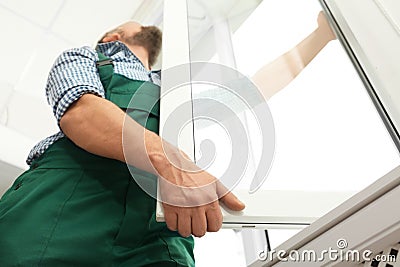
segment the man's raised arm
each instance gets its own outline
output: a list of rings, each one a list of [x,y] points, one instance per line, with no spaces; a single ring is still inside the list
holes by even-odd
[[[252,78],[252,80],[259,89],[263,96],[267,100],[286,86],[311,62],[314,58],[330,41],[336,39],[335,35],[329,25],[323,12],[321,11],[318,16],[318,28],[315,30],[303,40],[293,48],[260,69],[255,74]]]

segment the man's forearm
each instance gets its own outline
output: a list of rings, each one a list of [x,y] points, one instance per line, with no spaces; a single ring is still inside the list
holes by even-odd
[[[303,68],[308,65],[323,48],[327,45],[330,40],[327,35],[321,32],[320,28],[315,29],[309,36],[302,41],[291,51],[295,60],[300,61],[300,64],[297,64],[298,68],[293,71],[293,73],[296,77],[300,73]]]
[[[280,56],[270,63],[264,66],[259,70],[256,73],[252,78],[253,81],[267,100],[290,83],[315,57],[326,45],[329,41],[333,39],[333,36],[329,29],[324,26],[324,28],[319,27],[315,30],[292,49]]]
[[[63,131],[76,145],[89,152],[97,155],[125,162],[136,167],[152,173],[156,173],[147,155],[148,150],[161,150],[161,139],[155,134],[147,130],[128,116],[119,108],[111,102],[107,100],[91,94],[85,94],[76,102],[70,107],[61,119],[60,124]],[[125,154],[130,156],[126,159]],[[146,148],[145,140],[148,143]]]

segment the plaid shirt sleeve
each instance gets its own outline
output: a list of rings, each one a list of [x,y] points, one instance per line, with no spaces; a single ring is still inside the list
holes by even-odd
[[[98,58],[97,53],[90,48],[85,47],[83,48],[77,48],[65,51],[57,58],[49,74],[49,75],[46,87],[46,93],[48,102],[52,108],[58,124],[59,124],[60,120],[70,105],[80,98],[83,94],[90,93],[105,98],[105,92],[100,80],[96,65]]]

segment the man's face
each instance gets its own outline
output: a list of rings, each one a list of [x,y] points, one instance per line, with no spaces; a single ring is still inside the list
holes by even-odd
[[[147,51],[149,55],[149,64],[150,66],[154,65],[159,54],[161,50],[162,40],[162,33],[157,27],[153,26],[143,26],[135,22],[131,22],[126,24],[124,28],[125,35],[123,41],[130,45],[136,45],[144,47]]]

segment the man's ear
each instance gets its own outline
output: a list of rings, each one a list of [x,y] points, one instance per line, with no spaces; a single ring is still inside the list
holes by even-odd
[[[103,38],[102,42],[106,43],[107,42],[111,42],[121,40],[121,35],[118,33],[112,33]]]

